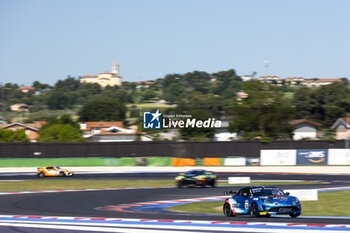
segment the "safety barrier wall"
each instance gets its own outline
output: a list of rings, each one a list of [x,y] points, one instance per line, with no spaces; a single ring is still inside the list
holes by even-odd
[[[326,141],[277,141],[267,144],[256,141],[233,141],[231,142],[119,142],[99,143],[95,142],[87,143],[0,143],[0,158],[59,158],[82,157],[161,157],[184,158],[202,158],[206,157],[213,158],[225,158],[231,156],[241,156],[249,158],[256,157],[260,157],[260,150],[279,149],[336,149],[345,148],[345,141],[330,142]]]
[[[286,150],[278,150],[261,150],[260,161],[261,165],[316,165],[350,165],[350,149],[302,149],[294,150],[296,149]]]

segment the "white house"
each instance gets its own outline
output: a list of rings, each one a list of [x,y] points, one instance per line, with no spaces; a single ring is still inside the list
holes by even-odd
[[[228,131],[229,121],[228,119],[222,119],[221,122],[222,122],[221,127],[216,129],[214,134],[213,141],[229,141],[233,140],[238,139],[237,133],[232,133]]]
[[[299,140],[308,138],[312,139],[313,138],[317,138],[317,127],[318,127],[322,126],[319,123],[304,119],[297,119],[299,120],[294,120],[289,122],[289,124],[293,126],[294,132],[293,130],[294,135],[293,136],[293,140]]]
[[[124,128],[122,122],[117,121],[115,122],[88,122],[80,123],[80,128],[83,132],[83,136],[87,141],[94,142],[112,142],[135,141],[137,138],[137,130]]]

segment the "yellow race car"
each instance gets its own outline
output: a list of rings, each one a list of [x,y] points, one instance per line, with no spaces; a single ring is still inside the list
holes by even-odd
[[[73,176],[73,172],[66,169],[61,168],[58,166],[45,166],[47,167],[37,168],[37,176],[41,178],[48,176],[57,176],[61,177],[66,176]]]
[[[178,188],[182,188],[184,186],[195,186],[200,185],[198,186],[204,187],[207,185],[214,187],[216,186],[216,181],[217,177],[213,172],[199,169],[194,169],[196,170],[191,170],[185,173],[179,173],[179,175],[175,177],[175,181]]]

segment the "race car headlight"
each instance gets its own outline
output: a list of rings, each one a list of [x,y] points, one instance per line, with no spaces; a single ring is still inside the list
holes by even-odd
[[[271,202],[269,200],[265,199],[262,201],[266,204],[271,204]]]

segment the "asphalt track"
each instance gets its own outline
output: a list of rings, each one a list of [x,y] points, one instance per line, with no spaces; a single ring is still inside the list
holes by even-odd
[[[253,180],[299,180],[322,181],[331,182],[335,183],[339,183],[343,185],[350,184],[350,175],[340,175],[318,174],[300,174],[260,173],[216,173],[219,180],[227,180],[228,177],[234,177],[249,176]],[[150,173],[98,173],[94,174],[84,173],[76,173],[73,177],[69,177],[69,179],[85,179],[118,180],[173,180],[177,173]],[[17,180],[38,179],[34,172],[32,173],[0,173],[0,180]],[[51,177],[48,179],[67,179],[67,177]]]
[[[228,187],[206,188],[189,188],[137,189],[106,191],[70,192],[54,193],[42,193],[18,195],[4,195],[0,196],[0,215],[27,215],[50,216],[72,216],[122,218],[190,220],[225,221],[264,222],[269,222],[331,224],[350,224],[350,219],[314,218],[301,218],[292,219],[288,216],[284,217],[256,218],[248,216],[239,216],[230,218],[223,216],[212,215],[198,216],[189,214],[187,215],[168,212],[129,213],[113,211],[101,210],[101,207],[113,205],[129,204],[133,203],[192,198],[197,198],[213,196],[221,196],[226,189],[236,190],[241,188],[237,186],[234,188]],[[350,185],[350,176],[342,175],[313,175],[291,174],[269,174],[219,173],[219,179],[226,179],[230,176],[249,176],[254,180],[293,180],[328,181],[328,184],[306,185],[298,185],[278,186],[283,189],[324,188]],[[156,173],[124,173],[122,174],[78,174],[73,177],[66,177],[63,179],[99,179],[103,180],[110,179],[120,180],[153,179],[173,179],[175,174],[171,173],[162,174]],[[30,174],[1,174],[0,180],[26,179],[40,179]],[[30,231],[20,230],[4,226],[0,228],[0,232],[40,232],[42,231]],[[47,179],[58,179],[56,178],[44,178]]]

